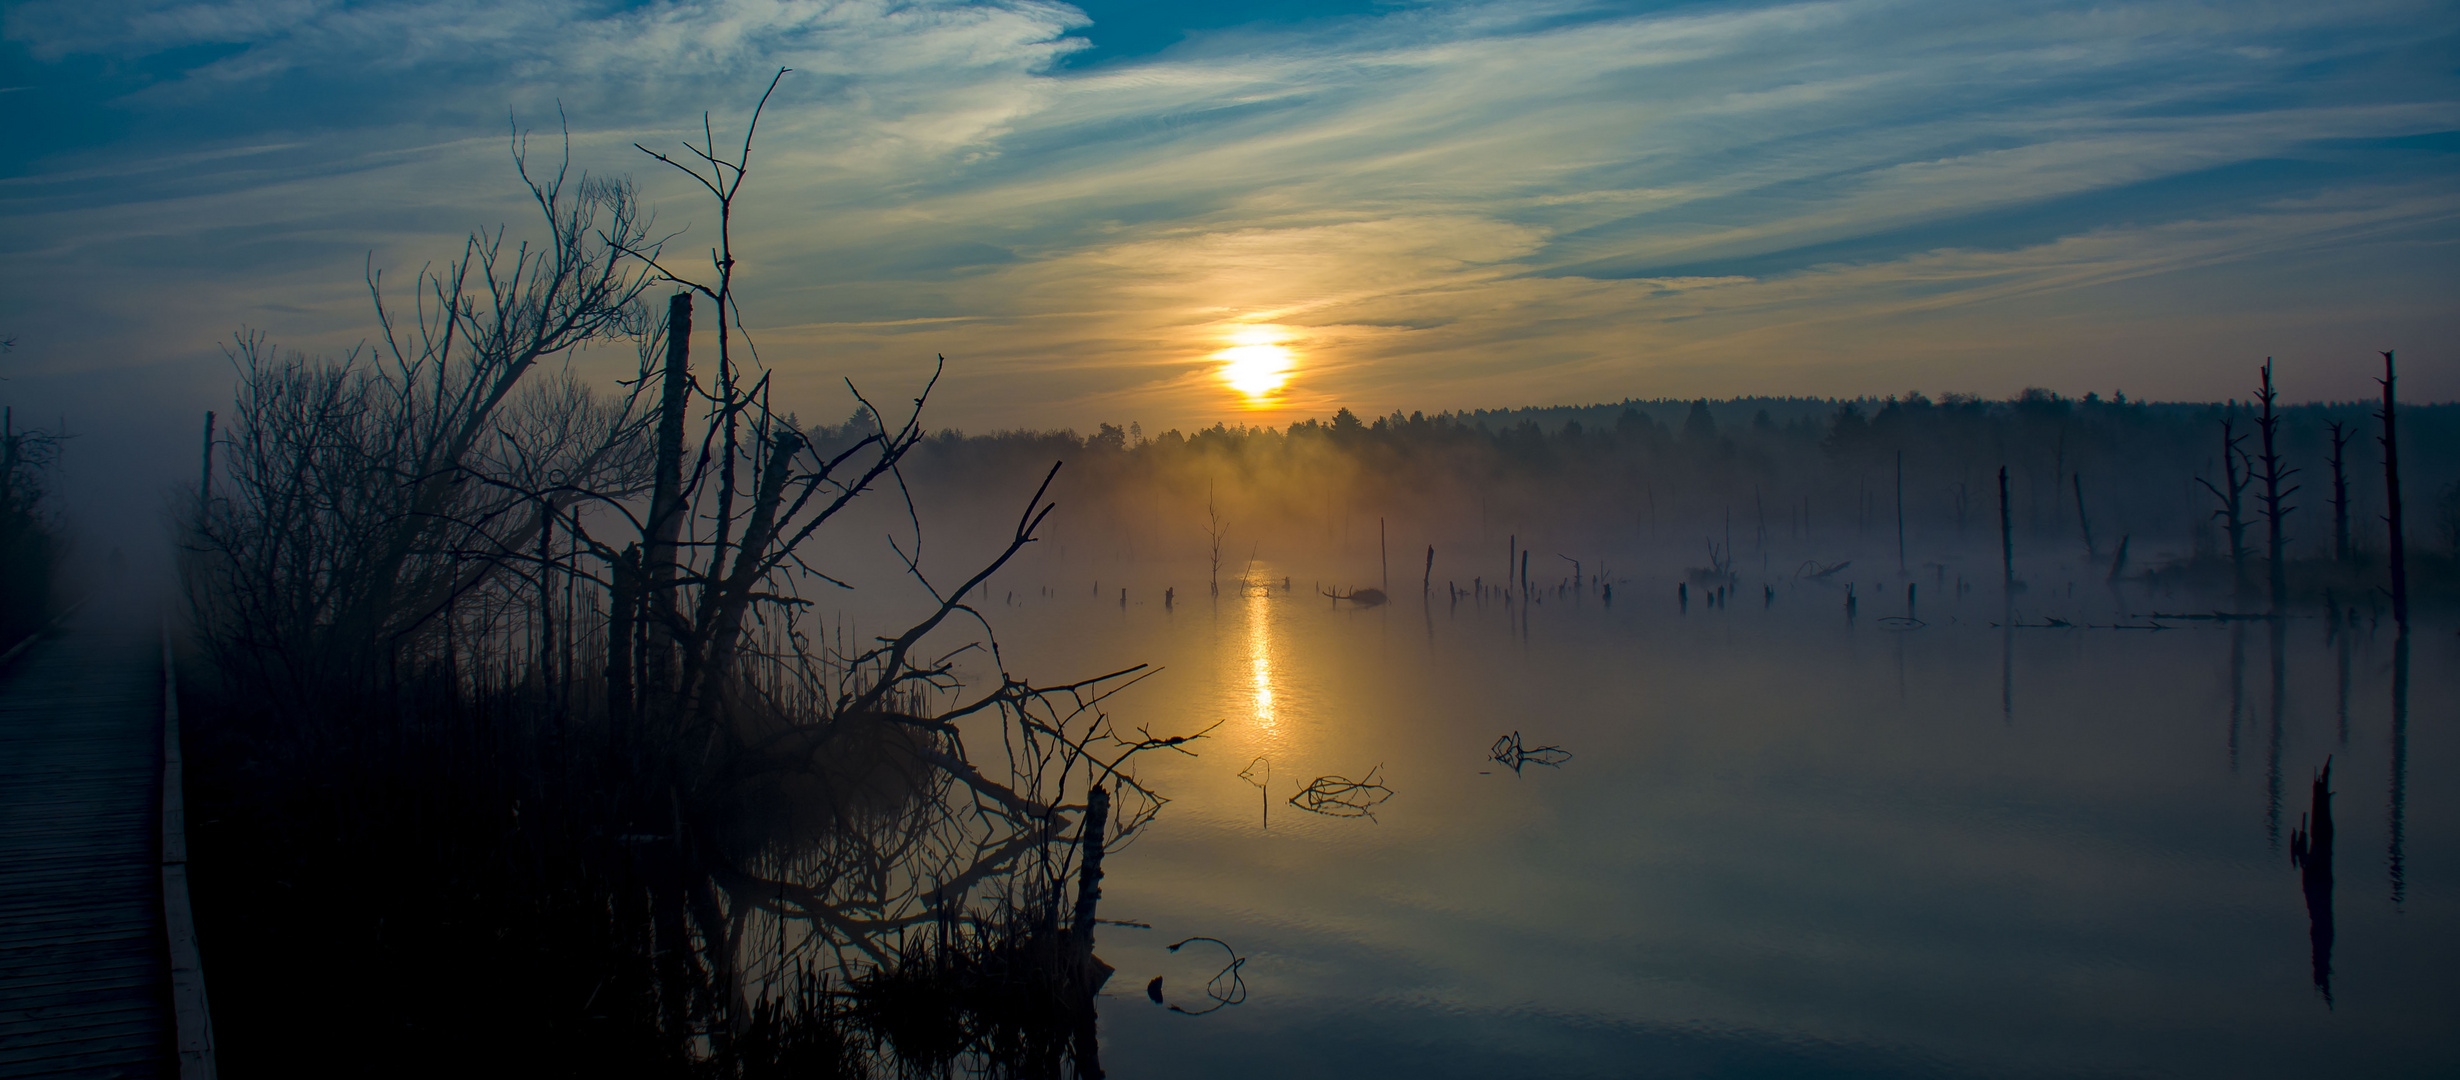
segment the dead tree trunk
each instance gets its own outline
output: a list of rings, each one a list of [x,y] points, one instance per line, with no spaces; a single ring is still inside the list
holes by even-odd
[[[1214,487],[1209,481],[1208,486],[1208,527],[1210,567],[1210,594],[1218,597],[1218,573],[1221,561],[1221,550],[1224,534],[1223,525],[1218,513]]]
[[[648,618],[643,694],[656,695],[671,689],[673,681],[673,627],[676,616],[677,544],[684,518],[681,475],[685,414],[691,385],[689,350],[692,314],[691,293],[679,292],[670,299],[659,421],[655,434],[653,490],[643,553],[643,605]]]
[[[637,544],[627,547],[611,568],[609,576],[606,676],[610,725],[615,732],[622,733],[631,730],[634,696],[636,618],[640,603],[640,550]]]
[[[203,523],[210,504],[214,434],[216,414],[209,410],[205,416],[197,520]]]
[[[2264,490],[2263,499],[2267,521],[2267,551],[2270,612],[2277,616],[2283,612],[2286,602],[2283,520],[2295,507],[2284,508],[2281,501],[2299,489],[2294,486],[2285,491],[2280,487],[2286,479],[2301,470],[2282,468],[2277,449],[2278,416],[2275,409],[2276,394],[2271,377],[2271,362],[2263,365],[2259,399],[2263,408],[2258,420],[2261,435]]]
[[[2244,563],[2247,552],[2244,541],[2243,493],[2252,480],[2251,467],[2243,472],[2238,468],[2245,456],[2239,445],[2246,437],[2234,435],[2234,420],[2226,417],[2221,421],[2225,487],[2216,487],[2205,477],[2197,477],[2197,482],[2206,488],[2221,505],[2213,514],[2224,520],[2229,541],[2233,576],[2233,595],[2243,599],[2249,587]]]
[[[2071,475],[2071,482],[2074,492],[2082,535],[2088,551],[2088,558],[2097,563],[2098,559],[2097,547],[2094,542],[2081,488],[2081,470]]]
[[[1081,858],[1078,887],[1071,927],[1071,942],[1077,954],[1076,960],[1088,983],[1087,991],[1098,990],[1100,983],[1093,977],[1096,970],[1092,952],[1098,904],[1101,895],[1102,865],[1110,801],[1109,792],[1100,784],[1090,788],[1081,829]]]
[[[2408,624],[2408,608],[2406,586],[2405,537],[2396,441],[2396,408],[2395,397],[2396,375],[2393,351],[2384,351],[2386,375],[2378,380],[2383,388],[2383,407],[2377,414],[2382,426],[2381,440],[2387,490],[2387,523],[2389,531],[2389,571],[2391,596],[2396,624],[2405,631]]]
[[[542,699],[554,700],[556,677],[554,661],[556,652],[553,571],[555,566],[553,550],[554,514],[551,506],[541,500],[541,525],[538,542],[538,608],[537,661]]]
[[[1895,492],[1900,577],[1907,574],[1906,557],[1906,539],[1903,479],[1903,453],[1901,449],[1896,453]]]
[[[2349,558],[2348,527],[2348,496],[2344,463],[2344,448],[2352,433],[2346,431],[2341,423],[2333,422],[2328,425],[2332,444],[2332,454],[2330,461],[2333,477],[2334,545],[2334,559],[2336,563],[2346,563]]]
[[[2003,591],[2012,597],[2015,587],[2012,558],[2012,519],[2007,468],[2003,464],[1998,471],[1998,479],[2003,555]]]

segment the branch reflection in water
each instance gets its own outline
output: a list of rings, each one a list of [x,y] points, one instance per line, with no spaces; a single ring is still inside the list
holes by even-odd
[[[1165,1002],[1164,977],[1157,976],[1148,983],[1146,990],[1149,999],[1157,1004],[1166,1004],[1170,1011],[1190,1016],[1201,1016],[1227,1006],[1241,1004],[1247,999],[1248,991],[1243,981],[1242,970],[1247,960],[1225,942],[1213,937],[1198,936],[1185,939],[1166,948],[1174,954],[1184,946],[1194,942],[1209,942],[1222,948],[1229,959],[1225,966],[1206,983],[1205,991],[1212,1004],[1193,1010]]]

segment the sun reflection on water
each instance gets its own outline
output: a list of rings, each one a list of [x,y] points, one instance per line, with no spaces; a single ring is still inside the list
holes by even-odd
[[[1257,726],[1260,732],[1272,732],[1278,727],[1273,683],[1273,663],[1270,633],[1269,593],[1248,588],[1242,584],[1241,591],[1246,601],[1248,620],[1247,649],[1252,698]]]

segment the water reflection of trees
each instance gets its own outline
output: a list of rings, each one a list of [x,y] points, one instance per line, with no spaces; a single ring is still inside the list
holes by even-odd
[[[1225,959],[1224,966],[1205,983],[1204,991],[1209,1003],[1193,1009],[1166,1001],[1164,979],[1158,975],[1149,982],[1146,991],[1149,999],[1158,1004],[1166,1004],[1170,1011],[1192,1016],[1205,1015],[1225,1007],[1243,1004],[1249,994],[1243,979],[1243,968],[1248,958],[1238,955],[1233,947],[1218,938],[1200,936],[1182,940],[1165,948],[1173,954],[1191,943],[1204,942],[1220,948]]]
[[[2287,683],[2286,666],[2286,626],[2280,619],[2273,619],[2268,626],[2269,691],[2269,728],[2266,763],[2266,840],[2277,848],[2279,841],[2279,825],[2283,801],[2282,756],[2285,735]]]
[[[2330,980],[2335,928],[2333,909],[2333,863],[2335,831],[2330,802],[2330,762],[2329,758],[2313,779],[2309,812],[2302,816],[2301,826],[2292,832],[2291,860],[2301,873],[2301,886],[2310,918],[2310,942],[2312,978],[2318,992],[2328,1004],[2333,998]]]
[[[2391,776],[2389,798],[2388,868],[2391,900],[2397,906],[2405,901],[2406,890],[2404,842],[2405,838],[2406,774],[2410,664],[2410,637],[2404,626],[2395,641],[2391,707]]]
[[[377,353],[320,361],[237,340],[238,406],[217,482],[190,524],[186,576],[197,640],[215,676],[223,779],[202,785],[234,822],[206,919],[230,941],[298,952],[307,939],[367,956],[349,985],[418,1020],[436,1051],[509,1041],[488,1005],[504,1004],[554,1067],[751,1075],[786,1066],[840,1075],[913,1062],[1028,1074],[1101,1073],[1091,1034],[1093,995],[1109,972],[1091,953],[1102,854],[1136,834],[1163,802],[1133,775],[1131,759],[1196,738],[1120,728],[1104,706],[1141,668],[1046,686],[1009,672],[985,617],[963,601],[1032,541],[1051,511],[1046,473],[1002,549],[960,582],[940,583],[920,563],[920,520],[897,551],[926,601],[909,624],[866,641],[815,634],[806,590],[840,585],[816,564],[825,528],[862,495],[902,483],[897,466],[922,440],[926,385],[901,419],[865,403],[871,430],[826,452],[772,402],[769,375],[735,343],[731,215],[748,167],[757,109],[739,150],[698,146],[682,161],[717,203],[717,246],[699,279],[669,268],[626,184],[532,174],[518,140],[514,158],[548,229],[543,246],[475,235],[459,260],[419,276],[408,312],[378,301],[384,337]],[[290,1010],[301,1053],[382,1020],[340,1010],[307,988],[237,979],[224,1010]],[[609,398],[546,366],[586,344],[629,341],[641,357],[635,377]],[[255,913],[293,879],[320,879],[362,901],[286,922]],[[694,298],[717,313],[715,363],[691,356]],[[955,661],[979,651],[997,682],[965,686]],[[680,286],[657,319],[643,297],[661,282]],[[369,1068],[419,1070],[417,1053]]]

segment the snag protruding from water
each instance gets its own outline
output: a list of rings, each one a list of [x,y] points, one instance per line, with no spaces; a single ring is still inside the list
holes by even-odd
[[[1516,730],[1497,739],[1490,749],[1490,759],[1504,764],[1518,774],[1527,763],[1556,767],[1573,758],[1571,752],[1555,745],[1528,747],[1524,745],[1520,731]]]
[[[1262,809],[1261,816],[1262,826],[1269,829],[1269,809],[1270,765],[1268,757],[1257,756],[1237,775],[1242,780],[1258,788]]]
[[[1291,797],[1289,803],[1310,812],[1333,817],[1373,817],[1373,810],[1392,796],[1394,791],[1377,780],[1379,765],[1362,779],[1354,780],[1336,775],[1321,776]]]

